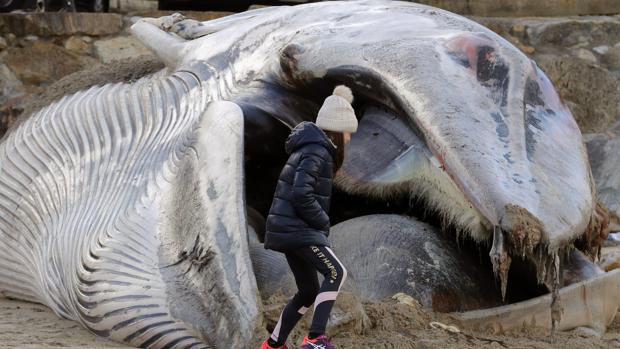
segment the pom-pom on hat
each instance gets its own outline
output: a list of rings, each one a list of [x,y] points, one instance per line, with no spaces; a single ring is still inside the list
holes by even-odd
[[[345,85],[339,85],[334,89],[333,94],[326,98],[318,113],[316,125],[323,130],[339,132],[348,132],[353,133],[357,131],[358,123],[354,110],[351,104],[353,100],[353,95],[351,90]]]

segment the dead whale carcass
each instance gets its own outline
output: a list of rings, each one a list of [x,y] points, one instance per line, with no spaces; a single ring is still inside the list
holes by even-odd
[[[258,10],[202,23],[176,16],[138,21],[131,30],[167,64],[167,69],[133,84],[105,85],[74,94],[34,114],[0,143],[0,291],[10,296],[44,303],[60,315],[77,321],[95,333],[142,347],[190,347],[210,343],[227,347],[243,347],[258,324],[260,304],[245,239],[246,204],[263,214],[272,193],[268,190],[281,164],[281,142],[289,127],[314,117],[321,101],[336,83],[348,83],[357,94],[361,131],[350,144],[347,163],[338,177],[339,186],[348,193],[370,196],[387,203],[398,195],[421,198],[464,234],[480,242],[494,241],[493,258],[505,281],[510,258],[525,255],[538,265],[540,282],[558,282],[558,252],[585,234],[598,235],[594,198],[587,159],[576,124],[542,72],[519,51],[487,29],[454,14],[421,5],[387,1],[334,2]]]

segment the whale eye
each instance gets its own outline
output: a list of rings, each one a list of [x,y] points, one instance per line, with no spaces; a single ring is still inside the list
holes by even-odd
[[[286,76],[293,77],[297,69],[297,57],[301,54],[305,52],[304,47],[298,44],[293,44],[288,45],[281,50],[280,55],[280,65],[283,72]]]

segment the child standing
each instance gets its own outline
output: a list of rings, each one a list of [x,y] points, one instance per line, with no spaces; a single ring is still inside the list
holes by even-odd
[[[274,330],[269,339],[263,342],[261,349],[287,348],[286,339],[293,328],[309,307],[314,304],[314,314],[309,333],[303,340],[301,349],[335,349],[325,334],[328,318],[339,291],[346,277],[347,271],[331,249],[328,240],[330,221],[328,214],[331,196],[333,176],[342,164],[344,156],[344,147],[350,139],[350,135],[357,130],[358,123],[351,105],[353,98],[351,90],[345,85],[335,87],[333,95],[326,98],[318,114],[316,123],[303,122],[294,128],[286,142],[286,151],[290,156],[280,175],[266,225],[265,248],[275,250],[284,253],[295,279],[298,291],[285,307]],[[325,277],[323,283],[319,286],[317,271]]]

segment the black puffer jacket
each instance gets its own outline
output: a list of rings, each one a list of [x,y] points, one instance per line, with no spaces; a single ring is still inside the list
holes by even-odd
[[[265,248],[279,251],[283,251],[311,245],[324,246],[329,246],[327,237],[329,233],[330,223],[328,214],[332,188],[332,175],[336,150],[333,144],[327,137],[325,133],[312,122],[303,122],[294,128],[287,140],[285,148],[290,156],[280,175],[271,207],[266,224]]]

